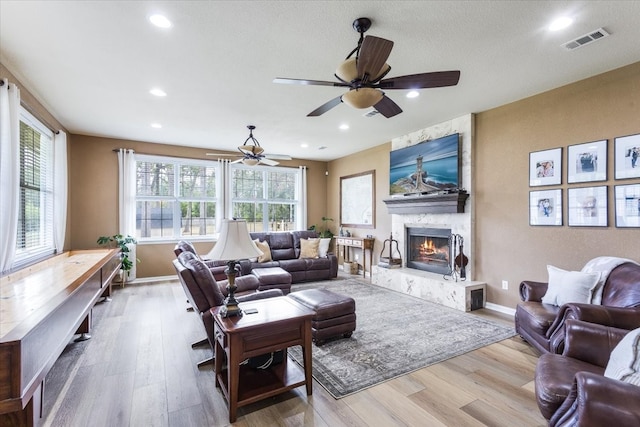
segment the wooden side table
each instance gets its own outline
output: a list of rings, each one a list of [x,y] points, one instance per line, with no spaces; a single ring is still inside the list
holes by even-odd
[[[371,281],[371,271],[373,259],[373,251],[375,239],[371,238],[345,237],[336,237],[337,250],[338,254],[342,248],[343,260],[349,260],[349,248],[358,248],[362,250],[363,266],[363,278],[366,278],[366,251],[369,250],[369,257],[370,279]]]
[[[222,318],[219,314],[221,307],[211,308],[214,320],[215,350],[215,385],[220,388],[229,405],[229,422],[234,423],[237,417],[237,408],[276,395],[306,384],[307,395],[312,395],[312,348],[311,319],[315,312],[287,297],[277,297],[241,303],[240,308],[245,312],[241,317]],[[265,369],[253,369],[239,364],[246,359],[278,350],[285,350],[284,362]],[[286,348],[297,345],[302,345],[304,360],[304,372],[297,364],[286,357]],[[258,311],[252,314],[245,313],[250,309]],[[227,366],[222,365],[226,354]]]

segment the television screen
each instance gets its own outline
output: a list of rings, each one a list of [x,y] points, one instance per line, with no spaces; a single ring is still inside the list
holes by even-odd
[[[459,170],[459,133],[428,141],[424,141],[411,146],[391,151],[390,156],[390,195],[401,194],[426,193],[458,189],[460,177]]]

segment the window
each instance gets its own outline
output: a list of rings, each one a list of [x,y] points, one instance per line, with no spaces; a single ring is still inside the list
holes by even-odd
[[[295,230],[298,211],[299,198],[297,191],[300,174],[299,170],[290,168],[245,166],[239,165],[231,165],[231,205],[233,218],[246,220],[250,231],[254,232],[271,231],[284,231]]]
[[[218,183],[219,166],[217,162],[138,155],[136,163],[136,228],[137,238],[141,240],[179,239],[186,236],[193,240],[202,237],[211,238],[216,231],[216,222],[217,206],[220,206]]]
[[[20,117],[20,181],[19,210],[17,234],[16,252],[14,267],[19,267],[55,253],[53,237],[53,133],[22,107]]]

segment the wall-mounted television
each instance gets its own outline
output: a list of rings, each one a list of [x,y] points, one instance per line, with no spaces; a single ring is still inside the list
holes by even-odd
[[[460,178],[460,135],[456,133],[433,140],[426,141],[407,147],[391,151],[390,156],[390,195],[424,193],[429,193],[448,190],[455,190],[459,188]]]

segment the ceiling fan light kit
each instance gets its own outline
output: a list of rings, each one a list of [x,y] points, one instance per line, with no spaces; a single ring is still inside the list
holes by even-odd
[[[362,109],[374,106],[377,111],[388,119],[402,112],[402,109],[381,90],[414,89],[454,86],[459,82],[460,71],[446,71],[423,73],[385,79],[391,68],[386,62],[394,45],[393,41],[373,36],[363,36],[372,24],[370,19],[364,17],[356,19],[353,23],[353,27],[360,35],[357,46],[348,54],[346,59],[336,68],[335,76],[338,82],[299,79],[279,78],[274,79],[274,83],[342,87],[350,88],[346,93],[331,100],[322,105],[307,115],[311,117],[320,116],[343,102],[354,108]]]
[[[342,101],[353,108],[362,109],[372,107],[382,100],[384,95],[380,90],[367,87],[363,88],[351,90],[342,96]]]

